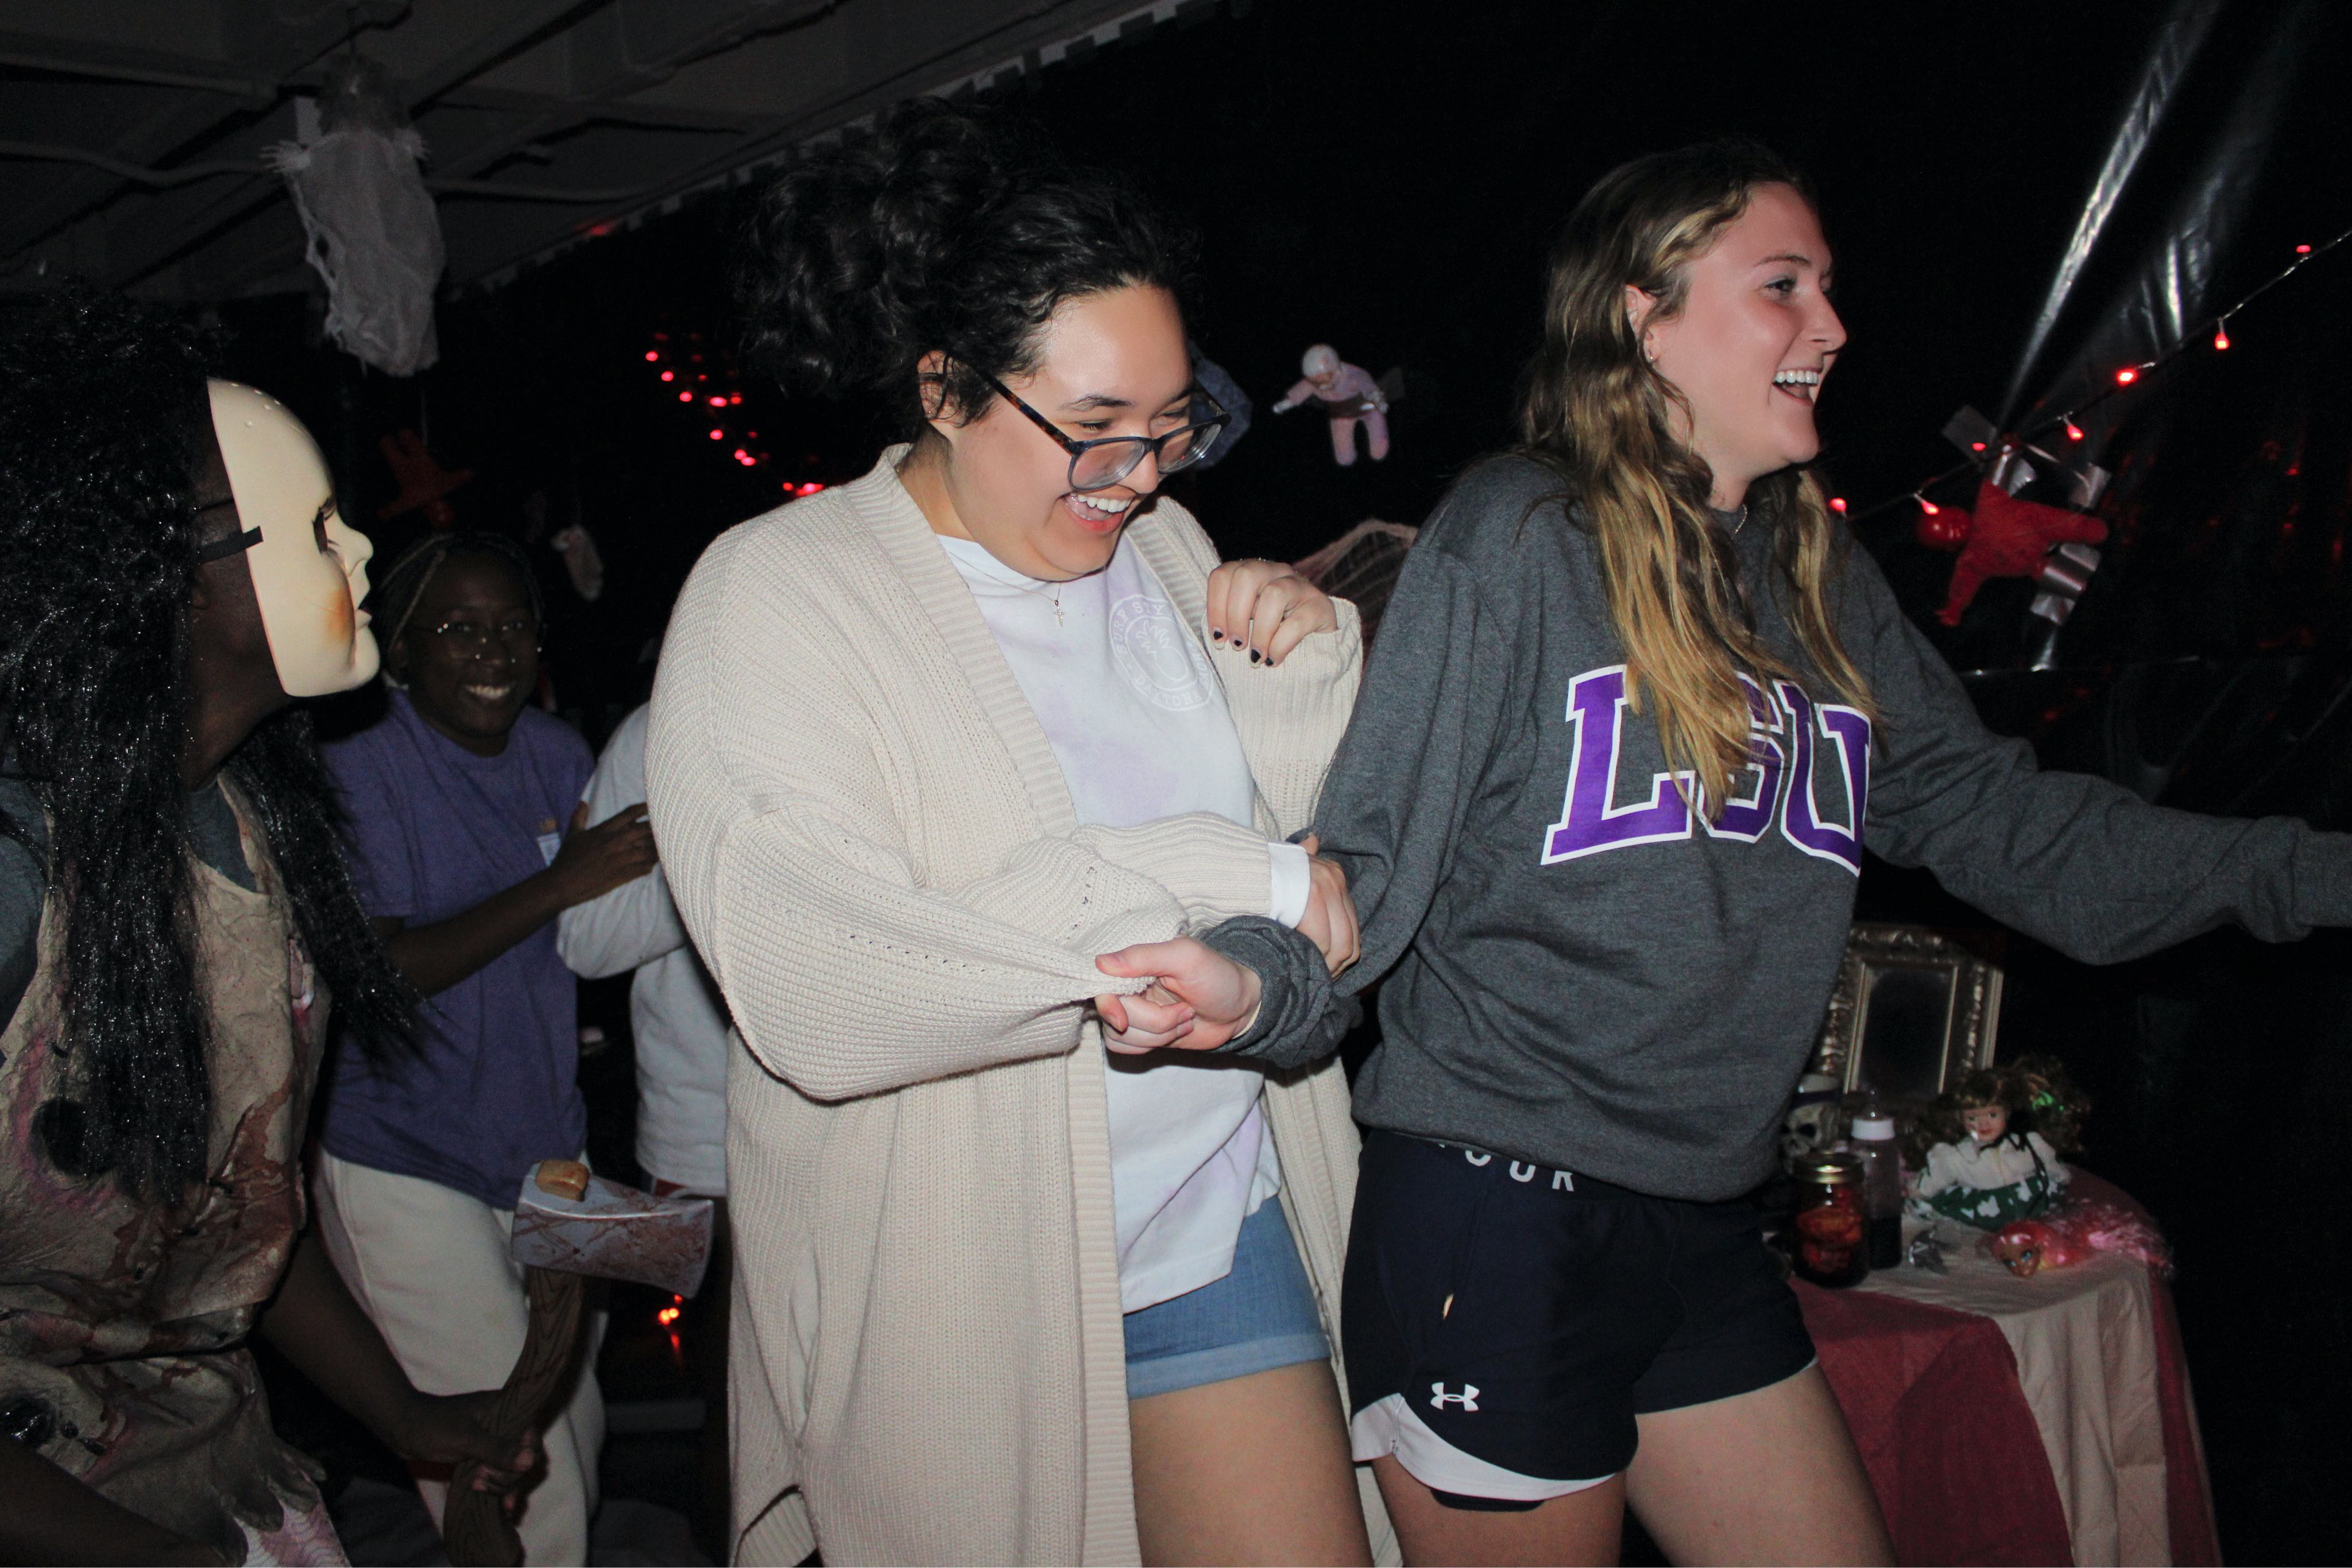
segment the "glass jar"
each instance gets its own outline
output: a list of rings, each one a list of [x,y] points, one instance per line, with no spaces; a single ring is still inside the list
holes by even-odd
[[[1793,1171],[1796,1193],[1792,1219],[1793,1237],[1792,1256],[1797,1273],[1816,1285],[1843,1289],[1859,1282],[1869,1271],[1866,1218],[1864,1207],[1862,1162],[1853,1154],[1833,1153],[1798,1161]]]

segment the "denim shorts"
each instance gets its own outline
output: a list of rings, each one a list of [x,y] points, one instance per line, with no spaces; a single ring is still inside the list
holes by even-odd
[[[1276,1197],[1268,1199],[1241,1225],[1232,1270],[1221,1280],[1124,1316],[1129,1396],[1137,1399],[1235,1378],[1295,1364],[1327,1359],[1330,1354],[1313,1292]]]

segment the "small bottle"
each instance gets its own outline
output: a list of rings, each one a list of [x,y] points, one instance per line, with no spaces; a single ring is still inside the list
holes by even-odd
[[[1866,1251],[1866,1223],[1862,1206],[1862,1167],[1859,1156],[1849,1153],[1834,1153],[1798,1161],[1793,1171],[1797,1191],[1791,1223],[1796,1235],[1792,1259],[1798,1274],[1816,1284],[1839,1289],[1858,1283],[1870,1270]]]
[[[1868,1263],[1874,1269],[1891,1269],[1901,1261],[1901,1218],[1904,1203],[1900,1157],[1895,1142],[1895,1120],[1881,1111],[1874,1101],[1853,1117],[1850,1130],[1851,1146],[1862,1164],[1862,1205],[1866,1222]]]

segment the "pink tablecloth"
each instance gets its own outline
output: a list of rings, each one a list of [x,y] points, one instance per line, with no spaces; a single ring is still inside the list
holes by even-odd
[[[2073,1498],[2063,1498],[2049,1444],[2055,1414],[2032,1408],[2008,1334],[2041,1299],[2024,1288],[2000,1309],[2012,1322],[1892,1293],[1917,1279],[1899,1272],[1880,1282],[1890,1289],[1825,1291],[1800,1283],[1798,1290],[1825,1373],[1854,1433],[1903,1563],[2073,1563],[2088,1527],[2070,1531],[2069,1509],[2084,1513],[2091,1494],[2116,1495],[2115,1477],[2074,1475]],[[2153,1312],[2144,1314],[2160,1434],[2124,1434],[2124,1446],[2162,1452],[2162,1521],[2160,1538],[2145,1523],[2125,1534],[2124,1556],[2183,1564],[2217,1564],[2220,1560],[2189,1383],[2168,1291],[2152,1281]],[[2129,1202],[2118,1189],[2082,1172],[2080,1192]],[[2056,1301],[2053,1279],[2042,1282],[2041,1294]]]

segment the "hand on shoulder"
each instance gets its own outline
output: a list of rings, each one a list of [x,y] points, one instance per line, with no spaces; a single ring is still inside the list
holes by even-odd
[[[1206,611],[1211,639],[1248,652],[1252,663],[1277,666],[1307,636],[1336,630],[1339,620],[1331,598],[1286,563],[1259,559],[1243,559],[1222,563],[1209,575]]]

